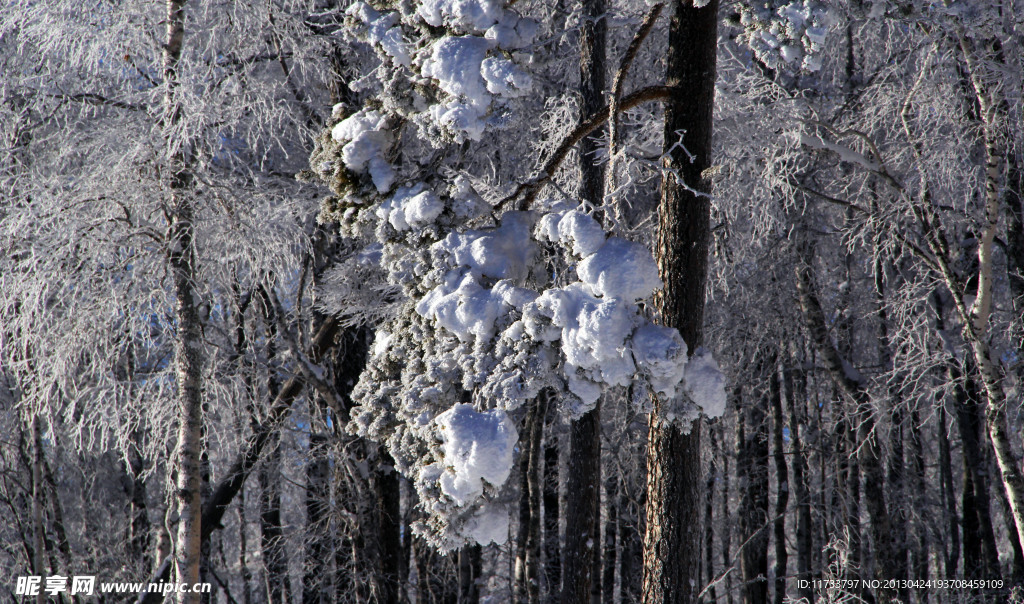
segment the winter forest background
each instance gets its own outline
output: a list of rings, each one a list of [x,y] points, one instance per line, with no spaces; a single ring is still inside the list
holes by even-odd
[[[691,0],[660,3],[625,0],[169,0],[154,2],[0,0],[0,599],[14,601],[17,576],[95,575],[98,581],[210,582],[213,593],[173,595],[182,603],[523,602],[1019,602],[1024,598],[1024,485],[1021,436],[1024,369],[1024,128],[1024,6],[1015,0]],[[101,594],[103,601],[160,602],[159,594]]]

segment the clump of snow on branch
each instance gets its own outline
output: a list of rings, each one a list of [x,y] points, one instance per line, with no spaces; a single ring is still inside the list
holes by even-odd
[[[740,6],[740,22],[745,31],[742,38],[761,62],[773,69],[814,72],[820,70],[829,27],[833,21],[825,4],[814,0],[799,0],[795,2],[780,2],[776,0],[766,0]]]
[[[537,30],[537,23],[504,8],[500,2],[435,0],[420,3],[412,13],[379,10],[365,2],[356,2],[346,11],[355,30],[375,49],[385,66],[395,70],[414,85],[421,85],[424,78],[432,80],[436,90],[433,94],[419,95],[402,103],[391,99],[390,110],[419,124],[435,146],[443,146],[448,138],[457,142],[481,139],[494,107],[532,90],[532,78],[517,64],[528,56],[518,51],[532,42]],[[436,39],[431,37],[430,28],[444,28],[447,34]]]
[[[444,551],[469,543],[505,542],[508,532],[508,503],[518,434],[516,424],[543,390],[551,394],[565,417],[576,418],[590,410],[608,389],[629,387],[639,411],[651,411],[653,395],[670,400],[668,419],[687,423],[704,411],[720,415],[719,398],[703,370],[694,388],[686,389],[687,347],[676,330],[652,324],[644,304],[661,285],[655,261],[646,246],[610,235],[581,208],[505,212],[496,216],[466,175],[429,168],[422,158],[433,153],[464,153],[467,141],[481,141],[500,126],[493,116],[532,87],[530,76],[521,68],[531,60],[523,49],[536,35],[537,23],[487,0],[434,0],[418,4],[414,12],[390,11],[358,1],[347,12],[350,28],[375,50],[379,65],[367,85],[376,92],[362,109],[338,105],[328,130],[318,138],[310,167],[333,191],[322,203],[320,219],[337,223],[343,235],[365,243],[385,279],[393,312],[379,321],[370,360],[354,391],[350,431],[385,444],[399,472],[412,479],[423,515],[412,528]]]
[[[504,411],[499,409],[477,412],[471,405],[460,403],[435,418],[434,422],[444,446],[445,467],[439,480],[441,491],[459,505],[470,504],[483,494],[483,482],[498,486],[503,485],[511,473],[513,460],[513,452],[519,435],[512,422]]]

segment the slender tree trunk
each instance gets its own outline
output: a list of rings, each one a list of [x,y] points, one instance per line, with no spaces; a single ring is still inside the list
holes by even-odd
[[[202,392],[203,340],[201,323],[197,307],[199,296],[195,286],[198,276],[197,257],[195,249],[195,207],[190,191],[191,177],[184,153],[185,141],[167,139],[166,144],[168,150],[170,229],[168,260],[173,279],[177,328],[175,346],[175,366],[178,394],[178,443],[175,458],[179,520],[176,548],[175,581],[192,585],[199,583],[202,541],[202,447],[203,425]],[[167,0],[166,27],[163,60],[165,94],[163,112],[163,126],[170,137],[180,119],[182,110],[178,100],[178,70],[184,38],[185,0]],[[178,593],[178,604],[196,604],[201,600],[198,593]]]
[[[33,550],[32,570],[35,575],[43,577],[48,575],[45,564],[45,530],[43,516],[43,482],[42,475],[43,455],[40,422],[38,415],[34,415],[31,421],[32,443],[32,479],[31,483],[33,534]],[[41,587],[36,596],[36,604],[46,604],[46,595]]]
[[[863,468],[865,504],[870,518],[870,529],[875,552],[875,573],[877,579],[885,579],[887,570],[897,567],[895,550],[892,540],[891,521],[885,499],[885,482],[880,449],[874,429],[875,423],[866,386],[850,365],[841,358],[829,335],[823,312],[814,291],[809,264],[805,261],[797,266],[797,284],[801,310],[804,315],[808,330],[820,353],[830,377],[842,394],[856,409],[855,426],[859,448],[858,459]],[[885,602],[897,595],[892,591],[882,589],[876,595]]]
[[[516,601],[537,604],[540,600],[541,506],[542,491],[541,456],[544,420],[547,413],[548,393],[543,391],[528,411],[524,431],[527,437],[521,460],[521,485],[519,522],[515,568]]]
[[[928,526],[923,517],[923,510],[927,510],[928,502],[928,495],[925,459],[920,418],[917,408],[912,408],[910,416],[911,453],[913,484],[913,502],[916,512],[913,517],[914,541],[913,553],[912,578],[916,580],[926,580],[930,579],[929,560],[929,547]],[[928,604],[928,590],[919,590],[918,595],[919,604]]]
[[[789,417],[790,438],[792,453],[793,484],[797,501],[796,526],[797,574],[799,598],[806,599],[808,603],[813,602],[813,591],[810,587],[812,564],[812,532],[811,503],[807,480],[807,462],[802,443],[803,417],[799,412],[804,410],[804,399],[806,392],[803,368],[798,366],[800,359],[794,355],[791,361],[793,366],[785,370],[784,375],[785,392]]]
[[[311,417],[310,425],[311,433],[306,465],[306,482],[305,497],[306,519],[305,560],[303,582],[303,604],[319,604],[329,602],[331,589],[328,571],[329,554],[331,550],[330,538],[331,532],[328,516],[330,490],[329,485],[329,462],[327,458],[328,446],[327,438],[322,434],[315,433],[326,427],[317,418]]]
[[[952,470],[952,461],[947,426],[947,419],[944,405],[939,403],[937,429],[937,439],[939,443],[939,466],[940,482],[945,513],[943,526],[947,528],[944,535],[947,542],[944,546],[944,576],[951,578],[958,576],[957,572],[960,554],[960,519],[957,511]]]
[[[775,571],[774,604],[783,604],[787,594],[787,574],[788,554],[786,540],[786,525],[785,520],[789,498],[789,475],[784,448],[783,430],[785,421],[783,414],[781,386],[773,363],[769,384],[769,396],[771,407],[773,428],[773,454],[776,473],[776,481],[777,487],[774,528],[775,554]]]
[[[458,553],[458,595],[457,604],[478,604],[480,600],[480,592],[478,581],[481,575],[481,545],[465,545]]]
[[[379,446],[374,457],[374,473],[371,477],[376,507],[380,564],[375,574],[375,590],[380,602],[397,602],[402,600],[402,561],[400,487],[398,472],[394,469],[394,461],[384,446]]]
[[[141,478],[142,466],[142,460],[134,444],[126,456],[128,460],[125,464],[125,486],[129,500],[128,507],[128,533],[126,541],[129,559],[139,568],[148,571],[151,565],[149,550],[150,542],[150,526],[147,509],[145,481]]]
[[[902,394],[898,387],[889,387],[888,398],[891,422],[887,466],[887,489],[890,499],[893,552],[893,567],[885,570],[886,577],[903,581],[908,578],[909,561],[907,501],[905,490],[904,433],[904,407]],[[874,269],[874,284],[879,328],[878,349],[879,360],[884,370],[893,374],[896,379],[900,373],[894,368],[885,297],[885,266],[881,259],[882,253],[876,242]],[[903,582],[898,591],[902,602],[910,602],[910,589]],[[877,202],[872,198],[872,210],[877,215]]]
[[[561,577],[561,550],[559,505],[560,493],[558,436],[556,432],[558,416],[554,405],[549,405],[545,419],[543,486],[543,537],[544,563],[543,570],[546,593],[552,598],[560,593]]]
[[[246,502],[245,492],[244,488],[239,492],[238,499],[238,521],[239,525],[238,544],[238,559],[242,584],[242,604],[252,604],[252,592],[250,586],[252,575],[248,560],[248,538],[247,533],[248,525],[245,507],[246,507]]]
[[[723,568],[729,569],[732,564],[731,543],[733,522],[730,513],[730,469],[729,456],[723,456],[722,487],[722,509],[722,528],[720,532],[721,550],[721,557]],[[732,584],[732,573],[728,573],[725,578],[726,600],[728,604],[734,604],[734,598]],[[717,437],[712,433],[712,444],[718,449]],[[739,399],[738,395],[734,398]]]
[[[603,571],[602,584],[602,602],[609,604],[614,603],[615,581],[615,573],[618,562],[619,545],[618,541],[619,509],[620,496],[619,489],[619,478],[616,472],[607,472],[604,480],[605,484],[604,498],[607,508],[607,517],[605,522],[603,555],[602,556]]]
[[[716,65],[718,1],[713,0],[698,9],[691,0],[673,2],[669,34],[666,85],[685,89],[666,103],[664,137],[669,173],[662,182],[656,254],[664,288],[654,300],[662,322],[679,330],[691,353],[703,344],[703,321],[710,227],[710,182],[703,174],[711,164],[711,141]],[[688,432],[664,420],[663,401],[656,401],[649,425],[643,600],[644,604],[693,604],[698,598],[702,500],[701,491],[700,437],[702,421],[695,421]],[[683,145],[676,145],[681,135]]]
[[[742,487],[738,512],[740,523],[740,540],[744,545],[740,558],[740,565],[742,584],[742,604],[769,604],[768,561],[769,532],[767,528],[769,509],[768,461],[769,457],[767,410],[769,406],[768,395],[764,394],[752,401],[749,396],[739,397],[741,407],[736,426],[736,447],[737,479]],[[759,375],[763,375],[772,363],[761,358]]]
[[[620,521],[619,536],[621,545],[619,554],[620,602],[630,603],[637,602],[641,593],[642,565],[643,552],[641,535],[644,531],[641,512],[644,508],[643,491],[641,491],[639,505],[635,507],[631,505],[633,501],[629,498],[629,484],[625,476],[620,476]]]
[[[714,525],[715,515],[714,511],[715,499],[715,484],[718,477],[716,471],[709,471],[706,479],[704,521],[704,544],[703,575],[702,584],[709,586],[706,597],[709,601],[714,602],[717,598],[717,591],[713,584],[715,578],[714,569]],[[715,437],[714,427],[710,426],[708,430],[710,443],[709,448],[714,459],[719,453]]]

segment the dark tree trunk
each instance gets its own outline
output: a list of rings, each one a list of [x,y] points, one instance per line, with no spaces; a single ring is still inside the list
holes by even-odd
[[[708,473],[706,482],[704,519],[705,523],[704,530],[704,558],[702,563],[703,575],[703,585],[708,585],[707,597],[709,601],[715,601],[717,597],[717,590],[713,584],[714,578],[714,502],[716,473],[712,471]]]
[[[378,447],[374,472],[371,478],[376,499],[376,506],[378,533],[377,537],[380,550],[380,565],[376,572],[375,589],[380,602],[398,602],[404,599],[402,589],[404,582],[402,555],[401,497],[399,475],[394,468],[394,461],[384,447]]]
[[[458,552],[458,595],[457,604],[478,604],[480,600],[480,592],[478,581],[481,575],[481,545],[466,545]]]
[[[929,562],[929,549],[928,526],[923,516],[928,504],[925,457],[923,445],[920,417],[917,408],[913,408],[910,415],[911,429],[910,435],[913,483],[913,496],[914,508],[917,512],[914,516],[914,525],[913,572],[912,577],[916,580],[926,580],[930,579]],[[928,604],[928,590],[919,590],[918,595],[918,601],[922,604]]]
[[[152,565],[149,549],[150,543],[150,526],[147,509],[145,481],[140,477],[143,470],[143,462],[135,442],[126,455],[127,460],[124,464],[124,487],[128,498],[127,513],[128,517],[126,543],[128,558],[136,567],[144,572],[148,572]],[[156,561],[157,565],[163,561]],[[133,437],[138,438],[137,434]]]
[[[850,364],[844,362],[831,339],[822,309],[813,288],[810,265],[806,256],[797,269],[797,284],[801,309],[809,332],[832,380],[843,396],[855,409],[854,425],[849,427],[856,431],[857,458],[863,468],[865,504],[870,520],[870,530],[875,551],[875,577],[884,581],[887,571],[897,566],[890,518],[885,499],[885,478],[880,449],[874,430],[875,422],[866,385],[856,374],[847,370]],[[894,591],[882,589],[876,594],[885,602],[897,596]]]
[[[946,541],[944,549],[944,577],[957,577],[960,554],[960,520],[957,510],[952,469],[952,461],[948,434],[946,413],[944,405],[939,404],[937,430],[937,437],[939,444],[939,470],[944,512],[943,524],[945,528],[944,537]]]
[[[543,534],[544,563],[543,570],[546,593],[553,599],[560,593],[561,577],[561,549],[559,504],[560,494],[558,437],[556,432],[557,424],[557,413],[554,405],[549,405],[545,419],[543,486]]]
[[[640,513],[644,508],[644,494],[641,489],[639,503],[635,508],[629,496],[630,490],[626,477],[622,476],[620,480],[620,521],[619,533],[621,546],[619,555],[620,601],[626,603],[638,602],[641,593],[642,561],[643,551],[642,547],[643,519]]]
[[[602,560],[603,567],[602,580],[602,602],[609,604],[614,603],[615,579],[615,573],[618,562],[619,545],[618,540],[619,508],[619,479],[617,473],[608,471],[605,480],[605,489],[604,493],[607,509],[607,516],[604,533],[604,544]]]
[[[311,417],[311,433],[306,465],[306,487],[305,496],[306,518],[306,542],[303,584],[303,604],[325,604],[330,601],[331,586],[328,572],[331,548],[331,530],[328,515],[328,509],[330,492],[329,483],[328,441],[325,436],[316,432],[327,426]]]
[[[276,435],[269,445],[271,449],[264,464],[259,473],[259,481],[261,489],[260,506],[261,545],[266,577],[266,590],[267,596],[272,604],[287,604],[290,591],[290,583],[287,570],[288,564],[283,542],[283,529],[281,519],[281,505],[279,469],[280,459]]]
[[[599,577],[594,577],[595,558],[599,552],[600,526],[599,492],[600,488],[600,442],[599,409],[595,409],[570,425],[570,446],[568,468],[566,510],[566,532],[562,563],[563,576],[561,602],[586,604],[590,602],[595,581],[599,584]]]
[[[887,488],[890,498],[893,564],[892,568],[885,570],[885,577],[905,581],[908,577],[909,557],[907,501],[906,496],[904,449],[904,421],[905,415],[902,391],[896,387],[889,387],[888,394],[891,424],[887,465]],[[879,332],[878,347],[879,361],[884,371],[894,372],[894,378],[900,374],[894,367],[885,299],[885,281],[886,273],[881,251],[876,246],[874,268],[874,286],[876,298]],[[898,590],[902,602],[910,602],[910,589],[904,582]],[[872,210],[877,214],[877,203],[872,199]]]
[[[528,410],[523,432],[526,437],[522,453],[520,466],[521,478],[521,490],[519,504],[519,523],[516,546],[515,575],[515,601],[536,604],[540,602],[540,586],[541,521],[542,476],[540,467],[544,419],[547,413],[548,396],[546,392],[542,392]]]
[[[460,561],[462,554],[469,546],[458,553],[446,557],[441,555],[432,547],[420,539],[414,539],[412,546],[417,572],[417,580],[416,587],[418,604],[465,604],[460,599],[460,586],[464,580]],[[472,560],[466,555],[466,562],[470,575],[472,572]]]
[[[962,496],[964,577],[972,579],[1000,576],[994,529],[991,514],[987,456],[983,447],[982,430],[984,422],[982,405],[977,387],[970,377],[965,378],[951,359],[947,366],[949,378],[954,385],[958,425],[963,457],[963,492]]]
[[[741,592],[743,604],[768,604],[769,599],[768,568],[768,556],[769,532],[767,527],[769,490],[768,479],[768,464],[769,454],[767,409],[770,405],[766,393],[751,401],[749,396],[740,397],[741,407],[737,422],[736,434],[737,454],[737,477],[741,487],[740,506],[738,512],[740,524],[740,540],[745,544],[740,555],[740,568],[743,585]],[[771,366],[772,362],[761,359],[761,374],[765,373],[765,365]]]
[[[595,568],[599,569],[600,543],[600,491],[601,487],[600,446],[600,400],[595,408],[571,423],[567,485],[565,547],[562,560],[562,586],[561,603],[588,604],[595,593],[600,597],[600,575],[595,576]],[[580,84],[584,116],[596,114],[604,104],[606,27],[604,0],[583,0],[582,9],[585,19],[581,29],[580,50]],[[603,171],[596,163],[595,152],[601,144],[594,136],[583,138],[580,144],[580,164],[582,180],[581,196],[596,207],[603,205]]]
[[[731,541],[733,529],[732,518],[730,511],[730,489],[731,481],[729,456],[723,456],[722,487],[722,529],[720,533],[721,549],[721,557],[723,568],[727,569],[732,567]],[[732,572],[725,575],[725,588],[728,604],[734,604],[734,591],[732,587]],[[713,433],[712,442],[717,445],[717,439]],[[735,399],[739,398],[738,393]]]
[[[710,201],[704,194],[710,193],[711,183],[704,175],[712,160],[712,132],[716,65],[718,1],[713,0],[699,9],[690,0],[671,3],[672,13],[669,32],[666,85],[681,88],[666,104],[664,138],[667,166],[672,173],[662,181],[656,254],[664,288],[654,300],[662,322],[679,330],[691,353],[703,344],[703,324],[709,241]],[[688,604],[696,602],[698,595],[703,481],[700,460],[701,421],[696,421],[687,433],[663,419],[662,401],[657,401],[649,423],[643,601],[647,604],[665,603]],[[681,134],[683,145],[676,145]]]

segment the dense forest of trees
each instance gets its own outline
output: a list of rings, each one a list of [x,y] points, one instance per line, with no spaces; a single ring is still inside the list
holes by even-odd
[[[1024,7],[1016,0],[511,0],[275,0],[120,2],[0,0],[0,599],[255,604],[549,602],[585,603],[1024,602]],[[97,578],[90,591],[69,588],[80,575]],[[204,583],[208,593],[161,589]]]

